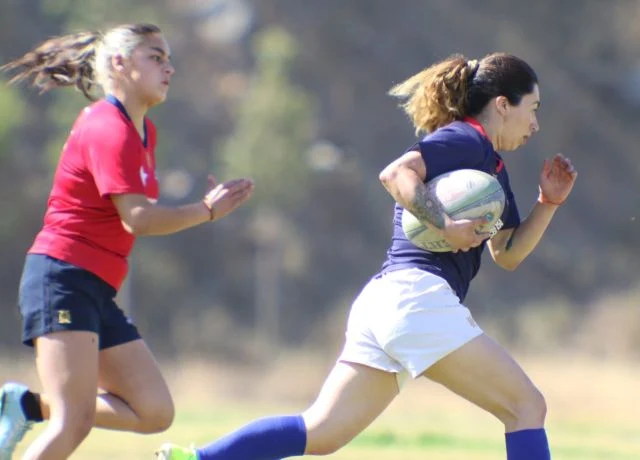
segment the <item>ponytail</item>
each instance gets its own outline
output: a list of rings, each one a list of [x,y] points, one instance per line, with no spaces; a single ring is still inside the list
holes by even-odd
[[[40,94],[59,87],[74,86],[83,93],[90,101],[95,99],[91,94],[91,90],[96,83],[94,63],[97,45],[101,42],[101,34],[96,32],[81,33],[57,37],[47,40],[23,56],[0,67],[0,71],[16,71],[17,73],[11,78],[10,83],[16,83],[30,78],[32,86],[39,89]]]
[[[467,60],[461,55],[454,55],[427,68],[390,89],[389,94],[405,100],[401,106],[412,121],[416,134],[433,132],[437,129],[454,121],[478,116],[493,99],[500,96],[506,97],[511,105],[518,105],[523,95],[531,93],[538,82],[537,75],[527,62],[511,54],[498,52],[487,55],[480,60]]]
[[[433,132],[440,127],[463,118],[467,115],[467,89],[478,69],[478,61],[467,61],[462,55],[454,55],[427,68],[403,82],[396,85],[389,91],[389,95],[406,100],[400,105],[412,121],[416,134]]]

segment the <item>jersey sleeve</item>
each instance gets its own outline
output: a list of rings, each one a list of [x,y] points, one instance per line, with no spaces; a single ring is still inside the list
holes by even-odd
[[[416,150],[420,152],[425,163],[427,173],[426,182],[437,176],[450,171],[467,168],[476,168],[483,163],[485,157],[485,153],[481,142],[473,137],[462,132],[445,128],[443,128],[426,137],[421,141],[413,145],[409,150]]]
[[[83,146],[85,151],[87,166],[93,177],[99,193],[104,198],[114,194],[145,194],[145,189],[141,173],[142,161],[144,153],[141,143],[138,137],[132,135],[132,132],[123,125],[99,127],[95,124],[86,127],[83,133]]]

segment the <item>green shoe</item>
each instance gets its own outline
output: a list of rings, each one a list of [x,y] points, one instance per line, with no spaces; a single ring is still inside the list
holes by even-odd
[[[166,443],[161,446],[155,453],[156,460],[199,460],[195,448],[192,447],[188,448],[181,447],[170,443]]]

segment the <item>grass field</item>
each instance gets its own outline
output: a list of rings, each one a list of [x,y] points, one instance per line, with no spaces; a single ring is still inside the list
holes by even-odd
[[[145,436],[95,430],[72,458],[80,459],[151,459],[154,448],[166,440],[186,444],[200,445],[226,433],[257,417],[282,413],[294,413],[304,409],[313,397],[331,362],[297,358],[257,372],[245,369],[232,369],[193,363],[177,367],[168,364],[164,366],[176,398],[178,413],[173,427],[164,434]],[[548,427],[554,460],[640,460],[640,368],[633,363],[597,361],[591,359],[547,357],[520,360],[546,396],[549,408]],[[425,381],[411,382],[386,412],[351,444],[328,458],[347,460],[483,460],[505,459],[502,426],[490,416],[432,383]],[[33,374],[28,369],[23,377],[31,383],[35,382]],[[38,433],[37,428],[29,434],[21,449]],[[7,367],[2,363],[3,374]]]

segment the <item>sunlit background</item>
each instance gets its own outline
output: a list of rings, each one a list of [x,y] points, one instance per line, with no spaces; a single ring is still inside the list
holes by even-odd
[[[636,0],[585,1],[359,0],[338,1],[260,0],[0,0],[0,65],[21,55],[42,40],[63,33],[106,28],[122,22],[154,22],[168,37],[176,70],[168,101],[150,113],[159,130],[157,151],[162,203],[181,204],[201,198],[209,172],[222,179],[249,174],[257,183],[252,203],[224,220],[171,236],[139,238],[131,260],[131,273],[119,297],[162,364],[184,411],[200,415],[176,420],[178,440],[202,442],[249,420],[261,410],[300,410],[310,403],[341,346],[347,312],[353,297],[384,260],[391,231],[392,200],[376,179],[381,168],[415,141],[411,126],[386,92],[396,82],[457,51],[475,59],[493,51],[508,51],[525,59],[537,70],[541,86],[540,132],[524,149],[504,155],[521,213],[526,215],[535,202],[542,160],[560,151],[572,159],[580,174],[569,202],[560,210],[536,252],[513,274],[496,268],[487,256],[466,302],[480,324],[518,357],[549,396],[550,420],[558,430],[559,459],[640,459],[640,417],[628,408],[639,408],[637,363],[640,356],[640,132],[640,2]],[[40,226],[56,161],[71,124],[87,101],[71,89],[40,95],[27,88],[1,85],[0,99],[0,383],[18,377],[38,388],[30,351],[20,344],[17,289],[24,256]],[[394,423],[372,428],[336,458],[502,459],[500,427],[478,409],[468,407],[434,387],[418,385],[414,398],[425,401],[424,412],[416,415],[402,395],[393,414],[399,418],[416,417],[413,430],[424,424],[423,442],[404,439]],[[491,440],[478,446],[463,436],[449,441],[425,434],[439,426],[437,414],[455,414],[469,422],[469,437]],[[92,434],[84,458],[130,458],[97,434]],[[226,405],[229,423],[214,422],[218,398],[229,402],[240,396],[262,402],[239,409]],[[600,439],[595,447],[582,447],[585,438]],[[431,407],[434,397],[452,404]],[[455,417],[441,426],[462,426]],[[473,447],[456,454],[458,444]]]

